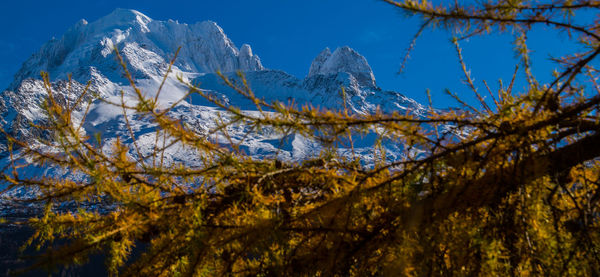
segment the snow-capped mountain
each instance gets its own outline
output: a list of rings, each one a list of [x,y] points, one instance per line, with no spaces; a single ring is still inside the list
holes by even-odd
[[[340,72],[346,72],[354,77],[359,85],[367,87],[376,87],[375,78],[371,68],[365,58],[351,48],[345,46],[337,49],[332,54],[329,48],[324,49],[315,59],[312,63],[309,72],[308,77],[311,77],[321,75],[334,75]]]
[[[132,88],[124,77],[113,48],[118,48],[139,88],[148,95],[155,94],[177,49],[181,48],[171,73],[167,79],[158,102],[165,106],[176,102],[185,95],[187,89],[176,77],[198,84],[203,89],[225,102],[250,112],[256,109],[252,103],[229,88],[215,72],[219,71],[235,79],[235,71],[243,72],[255,94],[264,100],[288,102],[293,99],[296,104],[340,109],[345,106],[358,114],[373,111],[379,108],[388,112],[397,111],[421,114],[424,110],[417,102],[397,92],[383,90],[377,87],[373,73],[366,59],[349,47],[336,48],[332,53],[327,47],[314,59],[306,77],[299,78],[278,70],[270,70],[263,67],[260,59],[246,43],[238,49],[215,22],[207,21],[189,25],[172,20],[164,21],[154,20],[135,10],[118,9],[92,23],[82,20],[69,29],[62,38],[49,41],[25,62],[8,89],[0,93],[0,123],[4,129],[17,138],[27,141],[41,134],[29,125],[43,123],[45,117],[41,106],[47,94],[40,76],[41,71],[48,72],[52,80],[52,89],[57,99],[66,106],[72,104],[89,81],[92,93],[85,97],[92,102],[83,128],[86,133],[92,134],[100,132],[106,142],[128,135],[122,110],[101,100],[121,102],[121,91],[125,92],[124,101],[135,101]],[[247,137],[244,144],[250,154],[269,155],[275,153],[285,159],[300,159],[316,152],[319,145],[297,136],[286,138],[286,145],[279,145],[282,135],[267,132]],[[171,113],[199,131],[208,130],[217,118],[218,108],[199,96],[185,99]],[[127,117],[134,127],[135,135],[140,148],[150,150],[155,142],[152,123],[133,114]],[[184,149],[173,149],[168,158],[172,161],[181,161],[189,158]],[[247,131],[242,125],[230,132],[234,139],[243,137]],[[6,150],[6,143],[0,141],[0,153]],[[366,159],[371,148],[369,144],[363,150]],[[346,93],[344,98],[341,92],[342,86]],[[74,117],[84,117],[82,112]]]
[[[73,74],[74,80],[84,83],[94,78],[92,71],[96,70],[113,81],[119,81],[119,66],[113,51],[114,46],[118,46],[136,78],[143,79],[162,75],[168,62],[177,48],[182,47],[175,65],[185,72],[208,73],[219,70],[224,72],[243,71],[255,71],[264,69],[258,56],[253,55],[250,45],[243,45],[239,50],[215,22],[205,21],[190,25],[171,20],[167,21],[154,20],[135,10],[117,9],[110,14],[92,23],[82,19],[65,33],[61,39],[53,39],[43,45],[40,51],[27,60],[16,75],[11,87],[12,90],[27,78],[39,78],[40,71],[47,71],[53,79],[66,79],[67,74]]]

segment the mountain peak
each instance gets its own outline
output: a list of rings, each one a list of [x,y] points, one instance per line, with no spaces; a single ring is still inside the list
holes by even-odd
[[[86,82],[91,77],[89,73],[93,67],[101,72],[114,72],[118,67],[112,54],[113,49],[117,46],[125,60],[131,65],[130,69],[137,71],[135,78],[150,79],[163,72],[155,68],[165,67],[175,51],[182,47],[175,65],[183,71],[196,73],[248,71],[255,71],[264,69],[258,56],[252,52],[250,46],[243,46],[238,50],[219,25],[211,21],[204,21],[189,25],[172,20],[166,21],[155,20],[135,10],[118,8],[107,15],[89,23],[82,19],[67,30],[61,38],[50,40],[35,54],[23,64],[10,87],[15,88],[25,78],[39,78],[40,71],[49,72],[52,78],[65,79],[71,72],[75,81]]]
[[[315,59],[312,63],[309,72],[308,77],[316,75],[325,75],[336,74],[341,72],[345,72],[351,74],[358,80],[360,85],[375,87],[375,79],[371,68],[365,58],[353,49],[347,46],[337,48],[332,54],[329,48],[324,49]]]
[[[136,10],[130,9],[117,8],[112,12],[106,16],[101,18],[99,21],[106,21],[136,23],[143,25],[146,25],[153,20],[144,14]]]
[[[111,13],[104,17],[116,16],[119,17],[125,17],[123,18],[130,17],[140,17],[145,18],[151,20],[149,17],[142,13],[138,11],[133,9],[119,8],[115,8]]]
[[[107,15],[93,22],[91,25],[94,25],[94,29],[97,31],[102,31],[122,28],[129,27],[136,27],[143,32],[149,32],[148,24],[153,21],[151,18],[140,12],[135,10],[129,9],[117,8]]]
[[[253,54],[251,47],[247,44],[243,44],[239,51],[238,59],[239,61],[239,66],[240,70],[245,71],[249,71],[260,70],[264,69],[261,63],[261,61],[259,57]]]
[[[321,71],[321,69],[329,57],[331,57],[331,52],[328,46],[322,51],[320,52],[318,56],[314,59],[311,65],[308,76],[318,75]]]

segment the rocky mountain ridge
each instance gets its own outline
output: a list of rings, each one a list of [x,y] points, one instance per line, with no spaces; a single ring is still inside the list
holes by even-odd
[[[356,113],[373,112],[380,109],[386,112],[408,112],[421,115],[425,111],[417,102],[397,92],[383,90],[377,87],[374,75],[366,59],[354,50],[346,46],[331,50],[327,47],[313,61],[306,77],[301,79],[279,70],[266,69],[247,43],[238,49],[217,24],[210,21],[186,24],[171,20],[160,22],[134,10],[118,9],[110,14],[90,23],[82,19],[67,31],[62,38],[49,41],[23,64],[10,87],[0,94],[0,123],[7,132],[23,141],[31,141],[41,134],[29,125],[43,123],[45,115],[41,107],[47,94],[39,75],[41,71],[48,72],[53,81],[52,88],[55,97],[66,105],[72,104],[89,81],[92,93],[86,97],[91,103],[83,131],[91,135],[100,131],[107,144],[119,137],[127,136],[124,117],[120,108],[107,104],[105,100],[118,103],[124,90],[123,101],[134,103],[135,99],[132,88],[124,77],[113,48],[117,48],[136,81],[136,86],[149,96],[153,96],[159,87],[177,48],[182,47],[160,95],[159,104],[167,106],[186,95],[187,89],[178,78],[200,85],[202,89],[217,96],[225,102],[249,112],[257,108],[252,103],[227,86],[215,72],[219,71],[235,79],[235,72],[241,71],[258,97],[269,101],[294,102],[301,105],[338,109],[347,108]],[[317,151],[318,145],[298,137],[290,138],[287,147],[273,143],[280,140],[277,134],[255,134],[244,142],[251,153],[261,156],[277,153],[284,159],[301,159]],[[172,115],[199,130],[209,129],[214,123],[218,109],[211,103],[200,97],[192,97],[183,101],[172,111]],[[151,149],[154,142],[153,123],[129,114],[128,119],[135,127],[137,143]],[[169,159],[177,161],[189,156],[184,149],[173,150]],[[246,137],[244,127],[230,131],[233,137]],[[368,159],[373,146],[365,144],[363,158]],[[0,140],[0,156],[6,157],[6,143]],[[74,115],[76,121],[83,119],[83,111]]]

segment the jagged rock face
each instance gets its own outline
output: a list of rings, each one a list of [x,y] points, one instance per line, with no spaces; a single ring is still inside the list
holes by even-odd
[[[239,70],[244,71],[255,71],[264,69],[262,65],[258,56],[253,55],[251,47],[247,44],[243,44],[241,48],[240,49],[240,53],[238,57],[239,63]]]
[[[363,56],[347,46],[344,46],[336,49],[332,54],[328,47],[318,55],[312,63],[307,77],[312,77],[318,75],[336,75],[341,72],[347,73],[353,76],[360,86],[371,87],[376,87],[375,77],[374,76],[372,70],[367,61]]]
[[[81,20],[67,31],[60,39],[52,39],[41,47],[40,51],[32,55],[22,66],[8,90],[0,93],[0,121],[5,130],[18,139],[28,140],[41,134],[31,132],[30,124],[40,122],[44,115],[41,105],[47,97],[47,93],[40,78],[40,72],[47,71],[52,79],[65,80],[71,75],[73,80],[71,89],[65,89],[65,81],[55,82],[53,89],[58,99],[73,99],[81,93],[86,82],[91,82],[89,97],[94,96],[105,98],[115,94],[128,84],[113,50],[117,46],[133,77],[138,80],[151,79],[160,79],[166,72],[170,61],[178,47],[181,47],[174,70],[178,72],[207,73],[219,70],[224,72],[264,70],[259,57],[253,54],[251,47],[245,43],[239,51],[216,23],[207,21],[190,25],[172,21],[156,21],[134,10],[117,9],[110,14],[91,23]],[[6,149],[5,143],[0,142],[0,152]]]
[[[421,107],[416,106],[388,93],[381,90],[376,84],[374,75],[366,59],[354,50],[346,46],[338,48],[332,53],[329,48],[324,49],[313,61],[310,68],[309,73],[302,83],[302,87],[306,90],[312,92],[313,97],[310,102],[317,103],[326,103],[326,107],[345,108],[357,113],[366,113],[376,111],[378,107],[390,111],[396,110],[400,107],[407,107],[414,108],[415,113],[419,111]],[[384,100],[387,96],[390,99]]]
[[[329,47],[326,47],[323,51],[319,53],[317,57],[315,58],[311,64],[307,77],[310,77],[319,74],[321,74],[323,66],[327,60],[331,57],[331,51]]]
[[[10,89],[14,89],[26,78],[39,78],[39,71],[49,72],[52,78],[66,79],[68,73],[73,73],[73,78],[80,82],[86,82],[91,76],[88,68],[93,67],[104,73],[118,71],[119,65],[114,57],[113,48],[117,47],[125,59],[131,66],[135,78],[148,78],[158,75],[164,74],[168,63],[177,49],[181,47],[176,66],[185,71],[203,73],[219,71],[226,72],[264,70],[259,57],[253,54],[250,46],[244,45],[240,51],[216,23],[207,21],[189,25],[170,20],[166,21],[154,20],[136,11],[123,9],[118,9],[110,14],[92,23],[82,20],[67,31],[61,39],[54,39],[45,44],[40,51],[27,60],[16,75]],[[110,79],[119,79],[118,76],[109,76]]]
[[[43,81],[34,79],[26,79],[20,83],[16,90],[7,90],[1,93],[0,104],[0,122],[4,131],[21,142],[31,143],[34,138],[41,137],[47,139],[50,134],[44,132],[40,129],[31,127],[32,124],[43,126],[46,122],[45,112],[43,107],[47,98],[47,90]],[[67,81],[61,80],[51,84],[50,88],[53,93],[54,99],[58,104],[64,107],[72,107],[84,90],[85,86],[75,81]],[[6,151],[6,137],[2,135],[2,141],[0,141],[0,152]],[[95,97],[94,93],[90,93],[82,97],[81,101],[85,103]],[[4,154],[0,153],[0,157],[5,156]]]

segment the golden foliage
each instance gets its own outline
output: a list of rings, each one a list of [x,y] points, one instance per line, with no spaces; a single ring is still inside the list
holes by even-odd
[[[45,144],[61,151],[48,151],[8,138],[13,146],[37,164],[59,166],[84,175],[83,181],[55,177],[23,178],[18,174],[23,161],[14,158],[14,170],[3,177],[13,188],[30,187],[40,189],[39,197],[30,201],[46,203],[45,214],[28,222],[37,229],[31,241],[42,247],[58,240],[68,243],[46,252],[37,265],[83,263],[91,253],[106,252],[110,274],[152,276],[256,275],[566,275],[600,275],[599,203],[600,199],[600,138],[598,72],[591,64],[600,51],[599,23],[580,25],[573,22],[575,11],[598,11],[600,1],[487,1],[479,4],[435,6],[428,1],[385,1],[423,19],[424,27],[442,27],[461,35],[453,41],[467,84],[481,104],[479,109],[456,97],[465,110],[431,110],[423,117],[397,113],[361,114],[266,102],[256,97],[240,73],[241,86],[222,75],[223,81],[254,102],[259,113],[249,114],[220,102],[190,83],[188,93],[204,96],[228,114],[211,132],[227,137],[227,126],[244,123],[254,133],[267,126],[282,134],[298,134],[326,144],[319,157],[297,162],[253,158],[245,154],[233,140],[225,147],[168,116],[169,109],[158,110],[157,98],[147,99],[130,78],[139,103],[131,108],[124,103],[114,103],[126,112],[150,118],[159,126],[156,131],[157,145],[146,157],[135,144],[137,156],[117,140],[109,154],[102,151],[101,141],[80,135],[81,123],[73,123],[71,115],[81,101],[65,107],[56,103],[46,75],[48,126],[38,127],[53,131],[53,139]],[[491,101],[484,101],[463,60],[459,41],[475,35],[511,30],[515,37],[515,50],[522,59],[514,73],[524,72],[529,86],[520,91],[511,83],[495,92],[488,88]],[[556,60],[561,68],[551,83],[541,85],[531,72],[527,33],[539,25],[550,26],[576,36],[584,50]],[[352,141],[352,136],[376,132],[380,140],[402,145],[407,154],[396,161],[388,161],[380,144],[381,157],[372,165],[336,153],[335,147]],[[164,163],[164,152],[177,143],[196,150],[203,166]],[[84,209],[65,211],[55,207],[65,201],[108,207],[104,212]],[[144,253],[132,260],[132,249],[143,246]]]

